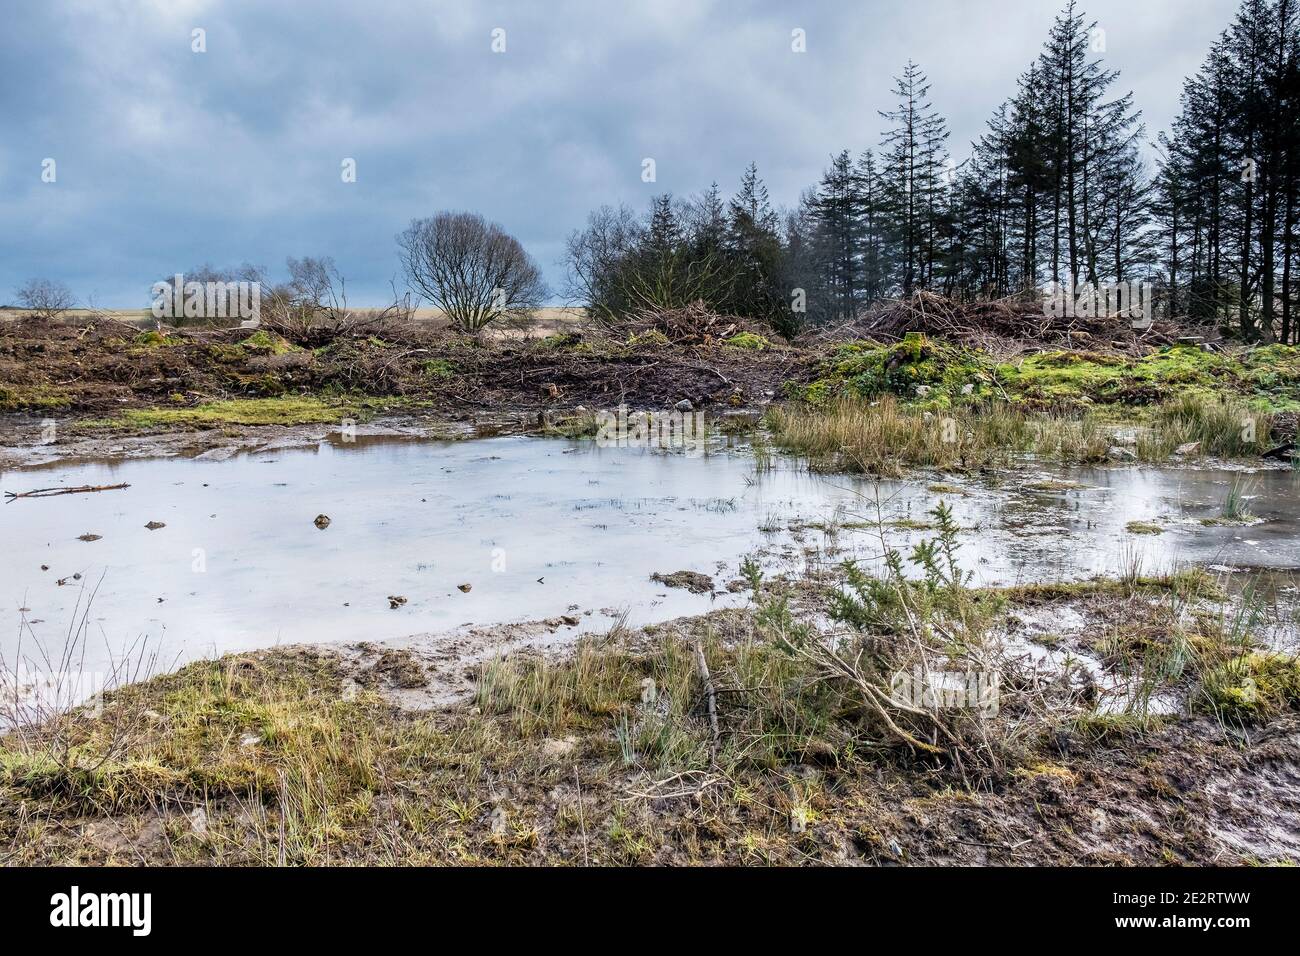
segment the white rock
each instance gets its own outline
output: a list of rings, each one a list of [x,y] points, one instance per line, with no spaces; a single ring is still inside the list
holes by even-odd
[[[574,736],[559,738],[551,738],[544,741],[541,749],[543,755],[553,759],[565,756],[572,752],[576,748],[577,740]]]

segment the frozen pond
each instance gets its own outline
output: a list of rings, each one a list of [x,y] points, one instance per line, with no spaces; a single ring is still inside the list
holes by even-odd
[[[923,520],[939,498],[950,501],[963,528],[961,558],[983,584],[1115,574],[1135,557],[1151,572],[1179,563],[1300,567],[1296,474],[1285,470],[1254,474],[1131,467],[1073,469],[957,482],[964,494],[933,491],[934,475],[889,483],[811,474],[797,462],[778,458],[763,472],[743,445],[702,456],[547,439],[514,437],[455,442],[368,439],[215,461],[178,458],[70,464],[5,472],[0,478],[4,491],[128,482],[127,490],[16,500],[0,505],[0,596],[8,619],[0,641],[4,661],[14,662],[24,619],[23,656],[39,643],[56,652],[92,589],[86,667],[145,639],[167,663],[239,649],[288,643],[374,640],[488,624],[569,616],[558,632],[606,628],[625,609],[632,624],[662,620],[745,599],[726,590],[743,556],[761,552],[768,570],[800,570],[809,562],[878,556],[877,503],[882,521]],[[1250,526],[1208,526],[1236,482],[1261,522]],[[652,572],[697,571],[714,577],[716,594],[694,594],[650,581]],[[886,526],[890,542],[904,547],[926,531]],[[1131,521],[1155,521],[1165,533],[1139,536],[1125,530]],[[319,513],[332,519],[323,531],[312,522]],[[393,609],[389,595],[407,600]]]

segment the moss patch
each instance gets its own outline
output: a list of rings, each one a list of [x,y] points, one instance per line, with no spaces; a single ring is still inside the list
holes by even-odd
[[[985,394],[990,365],[981,353],[935,341],[918,334],[910,334],[899,342],[888,346],[868,341],[840,345],[822,366],[818,378],[803,388],[801,397],[816,405],[838,395],[851,395],[869,399],[886,394],[936,407],[945,407],[963,401],[971,401]]]
[[[186,341],[182,336],[171,336],[155,330],[150,330],[137,336],[134,341],[135,346],[142,348],[150,348],[173,347],[184,345]]]
[[[1141,535],[1158,535],[1163,533],[1164,529],[1159,525],[1153,522],[1147,521],[1132,521],[1127,523],[1126,527],[1126,531],[1132,534]]]
[[[871,398],[888,393],[929,408],[942,408],[996,397],[1035,408],[1125,407],[1164,403],[1184,396],[1206,399],[1229,393],[1249,400],[1253,408],[1267,413],[1300,411],[1300,348],[1282,345],[1211,352],[1192,345],[1167,346],[1140,357],[1075,350],[1050,350],[999,363],[980,350],[943,343],[915,334],[888,346],[866,340],[839,345],[821,365],[814,380],[794,390],[796,397],[820,404],[837,395],[850,394]]]
[[[431,359],[420,363],[421,372],[429,378],[445,380],[453,378],[455,374],[454,366],[448,361],[444,359]]]
[[[275,398],[235,399],[206,403],[190,408],[157,407],[125,410],[115,418],[84,421],[83,426],[135,429],[144,429],[163,426],[190,428],[199,428],[226,425],[285,425],[316,424],[336,422],[346,414],[365,412],[367,403],[358,404],[309,396],[284,396]]]
[[[1209,398],[1225,389],[1254,400],[1256,407],[1263,411],[1293,411],[1300,408],[1300,348],[1280,346],[1228,352],[1210,352],[1192,345],[1174,345],[1137,358],[1086,352],[1057,351],[1034,354],[997,367],[997,376],[1010,393],[1024,401],[1057,404],[1143,404],[1163,402],[1182,396]]]
[[[1260,652],[1251,652],[1240,656],[1207,672],[1202,681],[1201,694],[1194,702],[1200,710],[1243,721],[1258,721],[1287,710],[1300,707],[1300,660],[1290,655]]]
[[[293,344],[280,336],[260,328],[237,345],[245,350],[256,354],[271,355],[281,355],[305,351],[301,347]]]
[[[725,340],[723,344],[729,347],[759,351],[769,348],[771,344],[770,340],[761,335],[747,331],[736,334]]]
[[[64,408],[70,405],[70,398],[63,392],[55,388],[38,386],[28,387],[0,384],[0,411],[49,410]]]

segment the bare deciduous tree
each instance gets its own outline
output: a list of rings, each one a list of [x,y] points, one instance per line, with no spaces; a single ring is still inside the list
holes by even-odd
[[[396,238],[408,283],[435,306],[441,309],[455,327],[466,332],[477,333],[494,320],[530,317],[548,293],[537,266],[518,241],[499,226],[473,213],[444,211],[430,218],[416,220]]]
[[[336,308],[346,308],[345,282],[339,272],[332,257],[313,257],[307,256],[300,259],[289,257],[286,262],[290,277],[289,288],[296,298],[321,306],[330,305]]]
[[[586,229],[573,231],[566,240],[567,285],[565,290],[568,300],[582,304],[593,311],[607,311],[611,298],[609,287],[612,277],[618,273],[618,266],[642,241],[645,231],[632,210],[621,204],[617,209],[604,205],[589,215]]]
[[[58,281],[46,279],[31,279],[16,291],[19,304],[29,312],[45,319],[54,319],[75,306],[75,297],[66,285]]]

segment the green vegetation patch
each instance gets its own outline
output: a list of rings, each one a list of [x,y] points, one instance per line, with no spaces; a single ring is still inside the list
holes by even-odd
[[[82,422],[89,427],[150,428],[162,426],[196,428],[226,425],[293,425],[337,422],[353,405],[349,403],[312,396],[295,396],[270,398],[233,399],[211,402],[188,408],[155,407],[125,410],[115,418]]]
[[[43,386],[24,386],[0,384],[0,411],[49,410],[64,408],[71,404],[71,399],[66,393],[60,390]]]
[[[263,329],[258,329],[239,343],[240,347],[255,354],[272,355],[281,355],[304,351],[301,347],[293,344],[282,337]]]
[[[134,341],[135,346],[143,348],[151,348],[172,347],[184,345],[186,340],[180,336],[171,336],[156,330],[150,330],[137,336]]]
[[[1207,672],[1202,679],[1202,693],[1196,702],[1200,710],[1243,721],[1257,721],[1300,706],[1300,660],[1290,655],[1254,651],[1239,656]]]
[[[1208,398],[1227,390],[1252,399],[1261,411],[1300,410],[1300,348],[1277,346],[1240,351],[1206,351],[1198,346],[1183,344],[1163,348],[1138,358],[1087,352],[1058,351],[1039,353],[997,366],[997,377],[1011,397],[1037,404],[1149,404],[1185,397]]]
[[[757,351],[761,351],[771,347],[771,341],[764,336],[752,332],[744,331],[724,340],[723,344],[729,347]]]
[[[445,380],[453,378],[456,373],[452,363],[444,359],[431,359],[420,363],[420,369],[426,377]]]
[[[982,353],[930,339],[923,335],[910,333],[901,341],[890,346],[868,341],[841,344],[823,365],[819,377],[803,389],[801,397],[814,404],[821,404],[836,396],[846,395],[872,399],[885,394],[935,407],[945,407],[963,401],[971,401],[985,394],[990,377],[991,365]]]
[[[849,395],[873,399],[887,393],[924,408],[945,408],[995,397],[1032,408],[1077,408],[1158,404],[1185,398],[1204,400],[1222,397],[1225,392],[1246,399],[1257,412],[1300,411],[1300,348],[1277,345],[1244,350],[1208,351],[1188,343],[1165,347],[1139,357],[1086,351],[1056,350],[1041,352],[999,363],[980,350],[939,342],[915,333],[890,346],[868,341],[842,344],[835,349],[812,382],[793,390],[793,396],[820,405],[837,396]]]
[[[1164,529],[1158,524],[1154,522],[1137,520],[1128,522],[1125,528],[1129,533],[1139,535],[1158,535],[1163,533]]]

